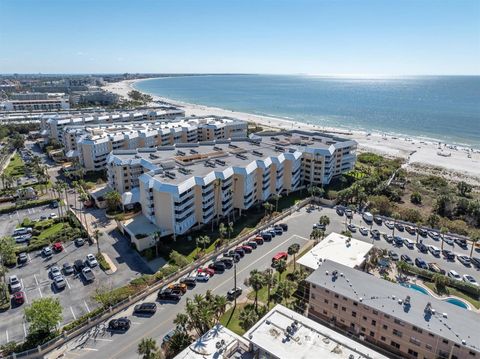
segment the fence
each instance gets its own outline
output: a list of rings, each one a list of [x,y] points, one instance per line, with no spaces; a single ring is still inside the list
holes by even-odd
[[[211,253],[206,256],[201,258],[178,272],[168,276],[149,286],[135,296],[132,296],[106,309],[93,318],[88,318],[86,322],[71,330],[65,331],[59,336],[41,345],[36,348],[19,353],[14,353],[6,358],[12,359],[15,358],[38,358],[65,344],[94,327],[133,304],[144,299],[161,288],[179,279],[213,259],[221,253],[237,246],[255,234],[260,232],[269,227],[310,203],[311,199],[310,197],[299,202],[292,207],[283,211],[278,215],[270,219],[256,228],[228,243],[216,249]]]

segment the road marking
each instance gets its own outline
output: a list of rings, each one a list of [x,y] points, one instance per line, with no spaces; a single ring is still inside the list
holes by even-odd
[[[67,253],[67,249],[65,245],[63,248],[64,253]]]
[[[238,275],[238,274],[243,272],[253,265],[255,264],[266,257],[266,256],[271,255],[271,252],[275,250],[289,241],[296,235],[292,235],[292,236],[288,238],[279,244],[261,257],[259,258],[255,261],[251,263],[244,268],[240,270],[237,270],[237,277]],[[232,282],[232,278],[229,278],[213,289],[212,288],[212,292],[215,291],[222,286],[228,282]]]
[[[23,283],[23,278],[20,279],[20,280],[22,288],[25,290],[24,281]]]
[[[131,321],[131,324],[139,325],[143,323]]]
[[[65,280],[65,281],[69,289],[71,289],[71,287],[66,277]]]
[[[38,287],[38,288],[41,298],[43,298],[43,293],[42,295],[41,287]]]
[[[35,274],[34,273],[34,277],[37,287],[39,284],[39,283]]]
[[[24,290],[24,294],[26,303],[29,304],[29,302],[26,290]]]
[[[72,314],[74,318],[75,321],[77,319],[72,307],[70,305],[70,309]]]
[[[28,252],[27,253],[27,257],[29,262],[31,262],[31,258]]]
[[[86,308],[89,313],[91,312],[85,300],[84,299],[84,303]]]
[[[27,337],[27,331],[26,326],[24,321],[23,326],[24,332],[24,336]]]
[[[101,341],[110,342],[114,341],[111,339],[97,338],[93,339],[96,341]]]
[[[6,332],[6,339],[7,339],[6,343],[10,342],[9,341],[9,337],[8,330],[4,331]]]
[[[99,350],[95,348],[91,348],[85,347],[80,349],[83,349],[81,350],[93,351],[97,351]]]

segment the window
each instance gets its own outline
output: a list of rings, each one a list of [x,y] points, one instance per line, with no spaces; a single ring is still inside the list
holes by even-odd
[[[455,343],[454,345],[456,348],[460,348],[460,345]]]
[[[434,334],[430,333],[427,334],[431,337],[434,337]]]
[[[342,307],[342,309],[341,307],[342,311],[346,311],[346,307]]]
[[[445,344],[448,344],[450,342],[448,340],[444,339],[441,341]]]
[[[388,319],[390,318],[390,316],[386,314],[383,316]]]
[[[358,306],[358,303],[356,302],[353,303],[354,306]]]
[[[408,349],[408,354],[409,354],[414,357],[418,357],[418,352],[411,350],[413,349]]]
[[[336,297],[334,298],[339,298],[339,295],[337,294],[333,295]]]
[[[426,349],[431,351],[433,348],[431,345],[427,344],[425,345]]]
[[[361,326],[361,331],[364,332],[366,331],[366,328],[362,327]]]
[[[324,299],[324,303],[328,304],[330,302],[326,299]]]
[[[331,292],[327,289],[325,289],[326,294],[327,293],[329,293]],[[315,288],[315,285],[312,286]]]
[[[414,337],[411,337],[410,339],[410,343],[414,344],[418,346],[422,345],[421,344],[421,341]]]
[[[361,318],[366,321],[368,319],[366,318],[368,317],[364,316]]]
[[[352,311],[352,317],[356,317],[357,315],[358,314],[354,311]]]
[[[323,314],[326,315],[328,314],[326,310],[323,310]]]
[[[401,348],[400,347],[400,344],[393,341],[392,340],[390,345],[396,348],[397,349]]]
[[[370,337],[374,337],[374,332],[372,331],[370,331],[369,335]]]
[[[472,356],[476,356],[476,353],[472,351],[469,351],[469,355]]]
[[[371,321],[372,326],[376,326],[376,321],[374,320]]]
[[[392,333],[397,336],[400,337],[402,337],[402,332],[399,331],[395,329],[394,328]]]
[[[374,310],[373,309],[373,314],[378,315],[378,311]]]
[[[402,326],[406,325],[401,321],[397,319],[394,319],[394,322],[399,325]]]
[[[334,303],[334,309],[338,309],[338,304]]]
[[[415,326],[412,327],[413,331],[420,333],[424,332],[423,331],[423,330]]]
[[[383,341],[384,341],[387,339],[383,336],[382,335],[380,339]]]
[[[383,327],[383,329],[386,329],[384,330],[388,329],[388,326],[384,324]]]
[[[316,285],[314,284],[311,285],[313,286],[311,287],[316,288]]]
[[[345,297],[343,297],[343,300],[345,301],[349,300]]]

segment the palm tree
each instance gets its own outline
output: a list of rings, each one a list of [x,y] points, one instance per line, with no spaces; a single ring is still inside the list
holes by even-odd
[[[470,258],[472,258],[474,248],[476,244],[480,239],[480,233],[477,233],[472,236],[471,235],[470,241],[471,239],[471,245]]]
[[[176,326],[176,327],[185,332],[189,329],[188,327],[189,319],[188,315],[184,313],[178,313],[173,322]]]
[[[449,282],[448,277],[439,273],[436,273],[432,278],[438,293],[443,293],[445,290],[445,288]]]
[[[265,283],[265,277],[256,269],[255,269],[250,272],[250,276],[249,277],[245,279],[245,285],[248,286],[252,287],[255,293],[255,297],[254,302],[255,310],[258,314],[258,291],[264,287]]]
[[[267,286],[267,309],[269,309],[270,299],[271,296],[270,295],[271,288],[275,286],[277,282],[273,271],[270,267],[263,272],[264,280],[265,278],[265,283]]]
[[[265,210],[265,216],[267,216],[267,212],[270,213],[273,208],[273,205],[268,202],[265,202],[264,201],[263,206]]]
[[[160,256],[159,255],[158,244],[161,237],[161,232],[157,231],[158,232],[155,232],[153,236],[155,241],[156,257]]]
[[[287,269],[287,264],[285,260],[284,259],[280,259],[282,260],[275,261],[273,265],[273,266],[275,269],[279,274],[279,283],[281,280],[281,276],[283,272]]]
[[[290,251],[292,255],[293,253],[294,260],[293,265],[294,263],[294,272],[296,269],[296,255],[299,251],[300,247],[300,245],[293,245],[289,248],[289,252]],[[296,242],[295,244],[297,244]]]
[[[224,223],[222,223],[224,222],[220,223],[218,230],[220,237],[222,241],[222,243],[227,233],[227,229]]]
[[[228,301],[227,300],[225,296],[216,295],[213,299],[213,303],[214,317],[216,322],[218,323],[223,314],[225,313]]]
[[[255,309],[249,306],[246,306],[239,314],[239,324],[244,330],[248,330],[249,329],[258,321],[259,317]]]
[[[290,298],[292,292],[293,292],[295,284],[288,280],[280,282],[279,281],[276,291],[276,293],[281,302],[283,302],[289,298]]]
[[[114,211],[120,206],[121,202],[121,196],[119,192],[115,190],[112,190],[105,194],[105,201],[106,199],[108,209],[112,212]]]
[[[278,202],[282,196],[276,193],[272,195],[272,199],[275,200],[275,212],[278,212]]]
[[[319,223],[324,226],[325,226],[325,228],[330,224],[330,220],[328,216],[326,215],[322,215],[319,219]]]
[[[210,238],[208,236],[204,235],[205,236],[201,236],[196,239],[197,246],[197,248],[200,244],[205,252],[206,246],[206,245],[210,243]]]
[[[154,359],[159,358],[159,352],[158,354],[159,349],[157,346],[156,341],[152,338],[143,338],[138,345],[137,349],[137,353],[141,355],[143,355],[142,359]]]
[[[442,227],[440,231],[442,236],[441,247],[442,252],[443,250],[445,240],[445,236],[448,232],[449,231],[448,228],[444,227]]]
[[[94,232],[94,237],[96,241],[97,247],[97,251],[99,255],[100,253],[99,239],[102,234],[97,228]]]
[[[323,197],[324,192],[323,188],[321,188],[313,185],[308,188],[308,191],[311,196],[311,200],[313,201],[313,198],[317,196]]]
[[[231,238],[232,233],[233,235],[234,229],[234,224],[233,222],[229,222],[227,228],[229,239],[230,240]]]

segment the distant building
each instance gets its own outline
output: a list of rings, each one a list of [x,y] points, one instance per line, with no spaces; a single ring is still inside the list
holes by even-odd
[[[69,109],[70,105],[68,97],[61,94],[51,94],[29,93],[18,93],[10,96],[11,99],[0,102],[0,110],[9,111],[41,111],[64,110]]]
[[[249,341],[219,324],[215,326],[176,356],[175,359],[251,359],[252,357],[248,354],[249,346]]]
[[[328,359],[388,359],[383,354],[333,330],[281,305],[277,305],[244,334],[244,338],[249,341],[252,354],[254,358],[275,358]]]
[[[321,264],[324,260],[333,260],[338,263],[345,265],[351,268],[361,268],[364,264],[370,251],[373,247],[373,244],[369,243],[332,232],[315,246],[300,258],[296,262],[309,272],[315,271]]]
[[[394,357],[411,359],[416,358],[434,359],[439,358],[459,359],[480,358],[479,314],[473,311],[467,310],[415,290],[373,276],[369,274],[335,262],[328,260],[321,263],[318,269],[306,279],[310,286],[308,316],[315,321],[337,328],[365,342],[390,352]]]
[[[88,90],[90,91],[74,92],[70,93],[70,102],[72,106],[81,105],[95,105],[108,106],[112,105],[117,104],[119,100],[119,96],[116,94],[111,92],[100,90],[93,90],[95,91]]]

